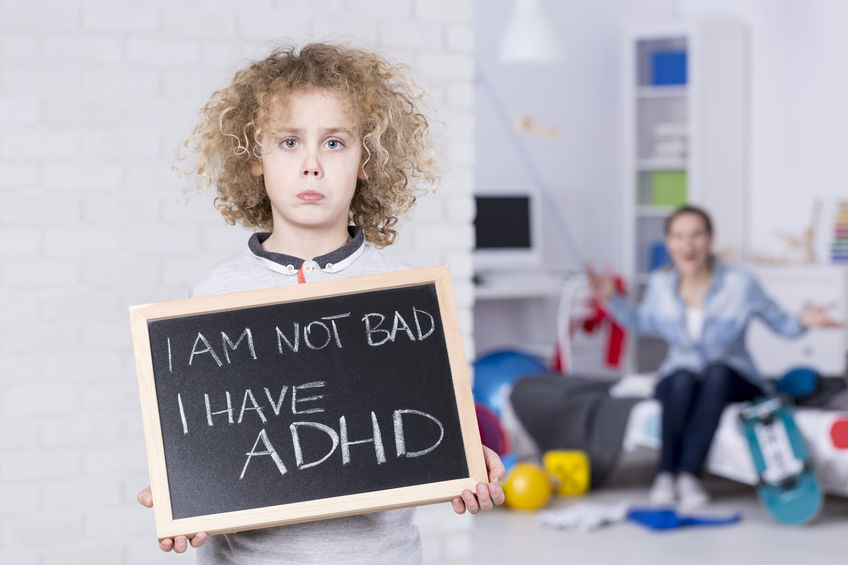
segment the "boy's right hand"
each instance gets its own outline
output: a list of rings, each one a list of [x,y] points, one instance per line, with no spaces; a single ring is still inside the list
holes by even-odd
[[[160,545],[161,550],[167,552],[173,550],[177,553],[182,553],[186,551],[188,545],[197,548],[203,545],[207,538],[206,532],[199,532],[189,539],[188,537],[183,535],[172,538],[166,538],[161,540]],[[139,503],[148,508],[152,508],[153,502],[150,486],[149,486],[138,493],[137,498]]]

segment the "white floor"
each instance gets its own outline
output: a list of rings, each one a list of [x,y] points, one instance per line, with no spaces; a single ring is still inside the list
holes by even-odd
[[[706,483],[714,499],[702,514],[719,515],[742,511],[742,522],[722,527],[690,527],[656,533],[631,522],[610,525],[585,534],[546,529],[535,523],[535,513],[523,513],[501,508],[475,517],[473,535],[473,563],[492,565],[569,564],[603,565],[610,564],[635,565],[663,565],[667,564],[706,565],[742,564],[747,565],[827,565],[848,562],[848,499],[832,497],[826,499],[823,511],[815,521],[805,526],[786,526],[773,522],[759,505],[752,487],[712,477]],[[586,501],[614,503],[622,500],[631,505],[647,505],[647,485],[640,480],[639,485],[621,484],[578,498],[557,497],[547,508],[558,508]]]

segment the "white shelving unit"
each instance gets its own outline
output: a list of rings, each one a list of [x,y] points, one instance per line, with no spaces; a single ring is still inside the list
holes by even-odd
[[[729,259],[744,259],[746,255],[745,222],[747,215],[746,140],[746,33],[737,21],[676,23],[631,29],[625,36],[624,114],[626,122],[623,194],[624,239],[622,243],[623,263],[634,301],[640,299],[652,268],[652,247],[662,244],[665,218],[680,204],[688,203],[704,207],[712,215],[715,230],[714,249]],[[665,345],[657,339],[639,338],[630,341],[629,370],[648,371],[655,369],[665,354]],[[685,53],[685,81],[658,77],[654,66],[656,54]],[[685,195],[678,189],[685,181]]]

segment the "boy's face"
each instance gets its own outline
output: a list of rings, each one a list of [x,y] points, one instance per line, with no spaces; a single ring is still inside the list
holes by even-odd
[[[357,125],[345,110],[338,93],[325,90],[312,90],[291,95],[283,119],[268,126],[268,132],[262,138],[263,151],[260,159],[251,167],[254,175],[264,175],[265,188],[271,203],[274,229],[308,230],[318,235],[347,234],[348,214],[358,178],[362,178],[361,169],[362,144]]]

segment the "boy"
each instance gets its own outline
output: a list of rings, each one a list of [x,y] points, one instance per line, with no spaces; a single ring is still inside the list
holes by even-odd
[[[238,222],[264,231],[251,236],[246,250],[221,262],[190,290],[194,297],[398,270],[402,268],[379,249],[394,242],[396,218],[416,202],[411,180],[420,179],[431,185],[436,180],[427,120],[417,109],[418,98],[402,72],[373,53],[327,44],[309,44],[298,53],[292,48],[279,49],[237,73],[231,86],[212,94],[186,147],[200,158],[193,171],[217,190],[216,206],[231,225]],[[422,551],[410,508],[210,537],[198,532],[189,543],[198,548],[200,564],[313,563],[420,563]],[[505,500],[499,482],[506,472],[496,453],[483,448],[490,482],[477,484],[476,493],[467,490],[451,502],[456,513],[486,511]],[[161,550],[184,552],[189,542],[184,536],[161,541]],[[152,507],[149,487],[137,495],[141,504]]]

